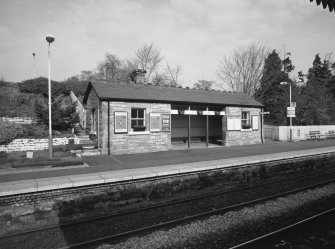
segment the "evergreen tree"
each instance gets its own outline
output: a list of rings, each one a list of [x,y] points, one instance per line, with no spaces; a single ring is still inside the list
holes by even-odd
[[[64,104],[65,101],[63,97],[58,97],[52,104],[51,110],[52,116],[52,129],[60,131],[63,131],[68,129],[74,127],[75,124],[79,122],[79,117],[76,111],[76,103]],[[41,124],[49,125],[48,106],[45,101],[37,101],[35,104],[35,113],[37,118],[37,122]]]
[[[332,88],[333,84],[331,84],[332,78],[332,74],[330,69],[330,65],[329,61],[325,60],[322,62],[318,53],[313,62],[313,66],[309,70],[307,76],[307,82],[305,87],[303,87],[304,95],[306,100],[306,104],[309,110],[310,121],[306,124],[313,125],[322,125],[329,124],[335,120],[335,116],[332,111],[334,106],[334,100],[332,94]]]
[[[265,60],[262,77],[260,81],[260,88],[258,88],[254,96],[257,100],[264,104],[266,111],[270,111],[270,114],[265,116],[265,122],[269,124],[278,125],[285,125],[287,121],[286,114],[286,108],[288,105],[289,99],[288,92],[288,88],[279,84],[282,82],[286,82],[293,83],[289,78],[287,73],[282,70],[282,62],[277,52],[274,49],[268,56]],[[291,68],[293,67],[290,61]]]

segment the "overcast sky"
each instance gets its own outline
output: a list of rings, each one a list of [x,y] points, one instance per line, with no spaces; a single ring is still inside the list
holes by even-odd
[[[32,52],[36,52],[36,76],[47,76],[47,43],[44,37],[51,32],[55,37],[55,42],[51,44],[52,58],[52,79],[63,80],[71,76],[78,75],[81,71],[94,69],[99,61],[102,61],[106,52],[117,55],[121,59],[132,59],[135,50],[147,43],[153,43],[161,52],[170,64],[181,64],[183,68],[182,81],[184,86],[190,86],[199,79],[219,81],[216,74],[220,58],[230,54],[235,49],[256,40],[267,42],[271,48],[276,49],[282,56],[284,44],[287,52],[291,52],[291,57],[297,71],[302,70],[306,72],[311,65],[316,53],[320,53],[322,59],[326,53],[334,52],[335,43],[334,26],[335,15],[308,0],[240,0],[236,1],[226,0],[60,0],[0,0],[0,74],[5,80],[17,82],[33,77],[33,59]]]

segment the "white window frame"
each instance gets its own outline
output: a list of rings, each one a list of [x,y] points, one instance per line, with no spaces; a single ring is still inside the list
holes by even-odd
[[[142,131],[135,131],[133,128],[132,124],[133,122],[131,121],[135,120],[143,120],[143,126],[145,127],[145,131],[147,129],[146,124],[146,109],[144,108],[131,108],[130,118],[131,116],[130,122],[131,122],[130,125],[131,129],[135,132],[144,132]],[[132,115],[132,111],[134,110],[143,110],[143,118],[133,118]],[[138,112],[137,115],[138,117]]]
[[[248,111],[242,111],[241,114],[241,127],[242,131],[244,129],[249,129],[252,127],[248,128],[243,128],[243,125],[251,125],[250,122],[250,112]],[[245,119],[243,116],[244,113],[248,114],[247,115],[247,116]]]

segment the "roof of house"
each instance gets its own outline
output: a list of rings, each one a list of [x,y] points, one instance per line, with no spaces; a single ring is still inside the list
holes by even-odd
[[[198,90],[174,87],[164,87],[148,85],[132,84],[116,84],[105,82],[89,82],[84,98],[83,103],[86,104],[90,92],[93,88],[98,96],[102,100],[128,101],[169,103],[180,104],[220,105],[235,106],[242,106],[263,107],[263,105],[250,96],[245,94],[229,93],[212,90],[207,91],[205,90]]]

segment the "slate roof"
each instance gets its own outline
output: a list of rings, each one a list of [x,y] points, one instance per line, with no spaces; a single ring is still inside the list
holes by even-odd
[[[115,84],[104,82],[89,82],[83,102],[85,104],[87,103],[87,99],[90,92],[93,88],[98,96],[102,100],[127,101],[136,102],[147,102],[179,104],[221,105],[230,106],[240,106],[259,107],[263,107],[263,105],[248,95],[244,94],[228,93],[217,91],[196,90],[176,87],[164,87],[148,85],[130,84]]]

